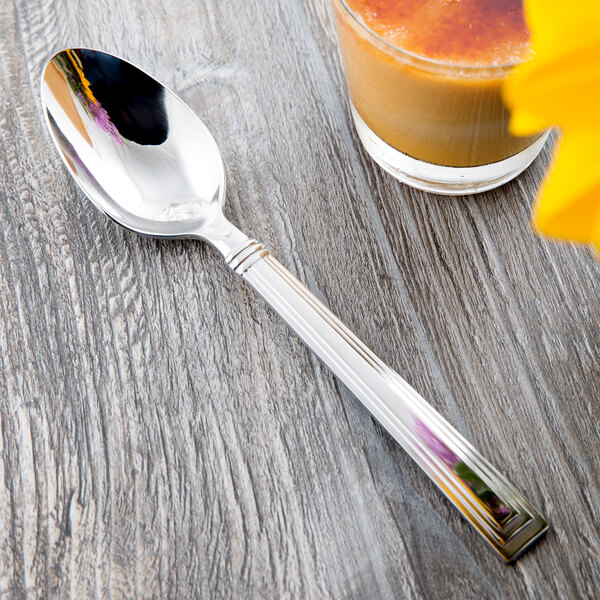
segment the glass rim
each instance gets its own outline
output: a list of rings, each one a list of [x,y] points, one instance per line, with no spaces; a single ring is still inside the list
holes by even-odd
[[[526,62],[527,58],[520,60],[498,65],[483,65],[463,64],[437,60],[426,56],[409,51],[398,46],[379,35],[362,20],[355,13],[348,5],[346,0],[332,0],[339,3],[345,11],[359,27],[371,37],[375,38],[378,42],[394,52],[424,64],[435,70],[441,70],[466,72],[470,74],[489,74],[500,75],[506,73],[513,68]]]

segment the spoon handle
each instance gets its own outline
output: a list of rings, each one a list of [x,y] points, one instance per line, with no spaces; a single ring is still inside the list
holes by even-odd
[[[251,242],[245,251],[229,258],[228,264],[254,288],[358,398],[417,463],[463,515],[506,561],[513,561],[548,528],[547,522],[512,484],[508,481],[401,377],[384,363],[368,348],[324,305],[259,244]]]

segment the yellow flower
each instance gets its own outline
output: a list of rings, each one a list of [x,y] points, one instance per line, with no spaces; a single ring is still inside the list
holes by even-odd
[[[516,68],[509,77],[504,88],[506,102],[512,112],[511,131],[518,135],[530,135],[552,126],[560,127],[562,133],[550,170],[538,193],[538,202],[533,221],[538,231],[559,238],[583,242],[593,242],[600,251],[600,0],[580,0],[574,3],[561,0],[524,0],[526,18],[531,34],[533,58]]]

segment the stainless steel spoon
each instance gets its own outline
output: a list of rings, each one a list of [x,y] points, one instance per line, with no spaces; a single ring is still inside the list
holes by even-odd
[[[548,528],[546,521],[514,487],[394,371],[387,366],[270,254],[264,246],[244,234],[225,219],[221,210],[225,192],[225,172],[218,147],[205,125],[176,95],[130,63],[106,53],[85,49],[69,49],[56,54],[44,69],[41,94],[44,113],[53,140],[67,168],[89,199],[102,211],[123,226],[138,233],[163,238],[197,238],[212,244],[223,256],[228,266],[248,282],[353,392],[477,530],[508,561],[513,560]]]

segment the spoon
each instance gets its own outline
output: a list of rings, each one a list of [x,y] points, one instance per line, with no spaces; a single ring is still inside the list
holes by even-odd
[[[122,226],[140,234],[164,238],[192,238],[206,241],[222,254],[228,266],[252,286],[359,399],[467,519],[506,561],[514,560],[549,527],[538,511],[409,385],[373,353],[344,324],[274,258],[263,245],[250,238],[226,220],[221,211],[225,193],[225,172],[218,146],[203,122],[173,93],[134,65],[110,54],[87,49],[70,49],[57,53],[46,66],[42,78],[42,106],[50,134],[69,172],[94,205]]]

